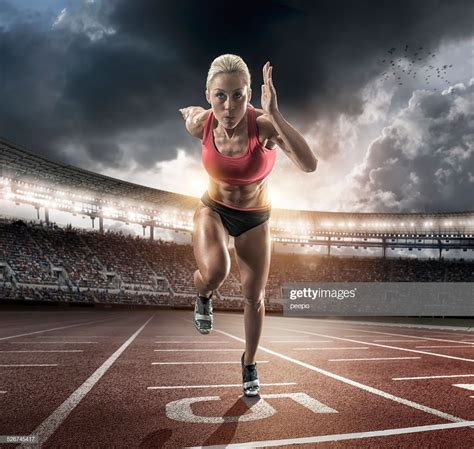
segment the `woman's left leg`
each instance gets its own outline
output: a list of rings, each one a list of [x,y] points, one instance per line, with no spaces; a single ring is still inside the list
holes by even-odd
[[[265,296],[265,288],[269,274],[271,254],[271,246],[269,220],[255,227],[235,238],[234,243],[237,263],[239,268],[243,295],[245,303],[244,310],[244,316],[246,343],[245,356],[244,364],[249,365],[255,363],[256,354],[263,327],[263,323],[265,312],[264,298]]]

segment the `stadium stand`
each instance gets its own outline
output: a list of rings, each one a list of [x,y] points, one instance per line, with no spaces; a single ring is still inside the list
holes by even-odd
[[[36,301],[79,304],[114,304],[190,307],[196,294],[193,279],[196,267],[192,246],[154,239],[154,228],[190,233],[193,227],[193,217],[199,198],[142,186],[43,158],[8,140],[0,138],[0,199],[13,204],[29,205],[36,209],[38,221],[25,222],[17,219],[0,219],[0,300]],[[415,282],[473,282],[473,262],[468,260],[448,261],[441,256],[451,249],[471,253],[474,249],[474,211],[419,213],[368,213],[312,211],[273,208],[270,223],[272,239],[272,259],[266,292],[267,310],[281,310],[281,288],[285,282]],[[242,309],[243,301],[235,255],[231,249],[232,266],[229,276],[216,293],[214,308]],[[49,221],[49,209],[91,218],[92,229],[60,227]],[[149,240],[105,231],[105,219],[126,223],[136,223],[149,230]],[[385,256],[393,249],[416,250],[437,250],[440,258],[431,260],[412,258],[396,259]],[[331,257],[331,248],[381,249],[382,257]],[[304,245],[309,254],[284,254],[275,250],[276,245]],[[311,254],[311,247],[324,247],[327,255]],[[93,229],[96,218],[100,224],[98,230]],[[40,209],[45,218],[40,221]]]
[[[178,307],[191,307],[195,293],[193,274],[196,268],[192,246],[108,232],[102,233],[96,231],[27,222],[2,219],[0,223],[0,298],[23,301],[39,301],[100,304],[127,304]],[[474,282],[474,261],[343,257],[330,257],[318,255],[273,253],[266,295],[267,310],[281,310],[281,286],[286,282]],[[231,248],[232,269],[226,281],[216,293],[215,307],[223,309],[243,309],[243,302],[234,252]]]

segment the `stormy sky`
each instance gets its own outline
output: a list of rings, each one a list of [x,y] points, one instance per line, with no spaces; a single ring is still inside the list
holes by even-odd
[[[272,0],[231,2],[209,1],[0,0],[0,135],[50,159],[152,187],[200,196],[207,187],[207,176],[200,162],[200,141],[187,134],[178,108],[193,105],[208,107],[204,94],[207,72],[212,59],[226,52],[242,56],[252,73],[253,105],[260,108],[262,66],[270,60],[280,109],[285,119],[302,133],[319,159],[318,171],[304,174],[279,150],[276,166],[268,182],[273,205],[279,207],[340,211],[427,212],[473,210],[474,166],[474,4],[467,0],[357,1]]]

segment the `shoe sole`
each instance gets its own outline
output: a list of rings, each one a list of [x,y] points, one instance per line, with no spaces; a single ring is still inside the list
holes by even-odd
[[[195,323],[194,322],[194,326],[198,331],[198,332],[202,334],[207,335],[211,333],[212,329],[203,329],[199,328],[197,324]]]
[[[244,396],[248,397],[252,397],[259,396],[260,392],[258,391],[254,393],[247,392],[244,390],[243,389]]]

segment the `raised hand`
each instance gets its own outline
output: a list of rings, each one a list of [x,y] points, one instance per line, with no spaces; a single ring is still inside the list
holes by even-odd
[[[277,97],[276,90],[273,84],[272,77],[272,67],[269,61],[263,66],[263,79],[264,83],[262,87],[261,105],[263,110],[270,116],[274,113],[278,111]]]

